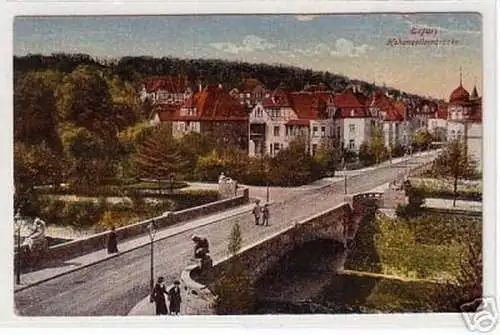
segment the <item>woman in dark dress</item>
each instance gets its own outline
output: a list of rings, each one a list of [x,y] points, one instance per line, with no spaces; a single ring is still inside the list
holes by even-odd
[[[180,287],[180,283],[177,279],[175,282],[174,280],[174,286],[170,289],[168,293],[170,304],[169,309],[170,307],[170,313],[172,314],[179,315],[180,311],[181,297]]]
[[[157,282],[154,287],[152,293],[151,292],[150,302],[155,302],[156,308],[156,315],[166,315],[168,314],[168,310],[166,304],[165,294],[168,294],[165,288],[164,283],[164,279],[163,277],[159,277]]]
[[[118,252],[117,245],[117,236],[115,231],[115,227],[112,227],[108,237],[107,244],[107,248],[108,254],[116,253]]]

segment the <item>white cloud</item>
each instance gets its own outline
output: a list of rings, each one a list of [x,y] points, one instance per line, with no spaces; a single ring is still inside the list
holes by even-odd
[[[319,16],[315,15],[298,15],[294,17],[299,21],[304,22],[311,21],[317,18]]]
[[[331,55],[342,57],[357,57],[361,55],[365,54],[373,48],[367,44],[363,44],[356,46],[353,41],[341,38],[336,41],[335,45],[335,49],[331,51]]]
[[[328,55],[340,57],[358,57],[366,53],[373,48],[367,44],[355,45],[353,41],[342,38],[336,40],[334,46],[330,46],[324,43],[317,44],[317,45],[309,49],[294,49],[293,53],[302,55],[311,56],[328,56]]]
[[[244,37],[242,42],[238,44],[229,42],[223,42],[211,43],[210,46],[221,51],[234,54],[252,52],[256,51],[260,51],[274,48],[276,45],[267,41],[266,39],[253,35],[248,35]]]

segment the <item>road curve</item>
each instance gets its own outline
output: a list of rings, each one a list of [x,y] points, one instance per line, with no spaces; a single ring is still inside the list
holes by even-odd
[[[56,278],[14,294],[15,306],[20,315],[31,316],[96,316],[125,315],[142,299],[148,294],[150,259],[150,249],[148,245],[84,269]],[[254,226],[250,213],[245,213],[159,241],[155,243],[155,275],[163,275],[169,283],[178,277],[183,269],[189,264],[193,246],[189,238],[194,233],[205,236],[210,240],[212,256],[216,259],[224,255],[230,230],[235,223],[240,224],[244,244],[253,243],[293,223],[344,202],[344,181],[339,181],[329,187],[305,191],[301,194],[270,207],[271,218],[269,227]],[[421,164],[426,158],[415,157],[408,163],[403,163],[370,171],[348,179],[348,193],[356,193],[367,191],[392,180],[405,171],[407,165]]]

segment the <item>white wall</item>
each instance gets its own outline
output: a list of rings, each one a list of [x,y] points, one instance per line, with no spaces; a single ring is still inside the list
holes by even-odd
[[[372,119],[366,118],[344,118],[343,121],[343,138],[344,146],[358,152],[360,146],[364,141],[368,141],[370,137],[371,133],[370,120]],[[353,142],[355,147],[350,148],[351,139]]]

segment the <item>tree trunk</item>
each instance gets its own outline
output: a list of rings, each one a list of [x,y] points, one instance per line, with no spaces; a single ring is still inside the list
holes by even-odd
[[[457,206],[456,205],[457,192],[458,180],[458,176],[455,176],[454,181],[453,198],[453,207]]]

